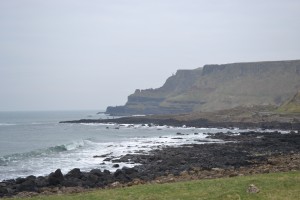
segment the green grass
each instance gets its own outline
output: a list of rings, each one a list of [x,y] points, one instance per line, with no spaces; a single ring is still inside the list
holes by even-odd
[[[220,199],[224,200],[245,199],[259,199],[286,200],[290,199],[293,200],[300,199],[300,171],[295,172],[278,173],[240,177],[216,179],[212,180],[206,180],[182,182],[177,183],[159,184],[152,184],[142,185],[124,188],[102,190],[98,190],[76,194],[45,196],[40,196],[29,199],[34,200],[40,199],[43,200],[95,200],[101,199],[105,200],[110,199],[128,200],[137,199],[142,200],[173,199],[171,200],[182,199],[190,200],[197,199]],[[248,194],[246,191],[250,184],[255,184],[260,190],[260,192],[255,194]]]
[[[290,99],[288,100],[276,110],[279,112],[286,113],[300,113],[300,91]]]
[[[292,102],[293,103],[289,103],[279,107],[277,111],[285,113],[300,113],[300,105],[298,103]]]

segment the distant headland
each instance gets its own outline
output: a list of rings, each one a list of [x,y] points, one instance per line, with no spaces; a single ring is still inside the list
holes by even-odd
[[[137,89],[134,93],[128,96],[128,100],[126,104],[122,106],[110,107],[106,108],[106,113],[112,115],[160,114],[174,114],[195,112],[202,111],[215,111],[234,108],[241,106],[245,107],[261,105],[266,106],[279,106],[295,95],[300,89],[300,60],[291,60],[289,61],[271,61],[227,64],[215,65],[206,65],[200,68],[189,70],[178,70],[176,74],[168,78],[163,86],[159,88],[142,90]]]

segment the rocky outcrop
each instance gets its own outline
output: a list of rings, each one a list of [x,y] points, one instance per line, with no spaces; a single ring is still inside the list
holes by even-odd
[[[108,107],[106,113],[114,115],[151,114],[162,114],[185,113],[195,111],[212,111],[233,108],[239,106],[266,105],[273,105],[278,106],[295,94],[300,88],[300,60],[292,61],[278,61],[264,62],[240,63],[217,65],[205,65],[204,67],[193,70],[178,70],[176,74],[167,79],[166,83],[161,88],[142,90],[136,90],[134,94],[130,95],[127,102],[124,106]]]
[[[229,177],[254,174],[296,170],[300,170],[300,134],[295,132],[283,134],[276,132],[257,132],[251,131],[238,134],[229,132],[212,134],[206,133],[207,138],[219,139],[227,142],[223,143],[208,143],[200,144],[185,145],[178,147],[167,147],[149,152],[149,154],[128,154],[115,161],[118,162],[132,162],[142,164],[131,168],[124,167],[118,169],[113,173],[107,170],[94,169],[88,172],[84,172],[77,168],[71,170],[67,174],[63,175],[59,169],[47,176],[30,176],[22,178],[0,181],[0,197],[13,197],[11,196],[24,197],[35,196],[39,194],[43,195],[80,192],[93,188],[111,188],[134,185],[152,182],[158,183],[179,181],[184,180],[218,178],[223,177]]]
[[[178,70],[175,75],[169,77],[165,83],[162,87],[156,89],[136,90],[135,93],[128,96],[128,101],[124,106],[108,107],[106,113],[113,115],[121,115],[144,114],[154,114],[173,113],[177,113],[186,112],[187,110],[191,111],[193,108],[185,108],[182,106],[178,107],[170,106],[162,106],[161,104],[169,98],[176,96],[190,89],[197,80],[198,80],[202,73],[202,69],[197,69],[195,70]]]

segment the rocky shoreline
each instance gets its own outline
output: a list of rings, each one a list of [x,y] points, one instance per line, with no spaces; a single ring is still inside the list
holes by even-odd
[[[183,120],[159,118],[151,117],[121,117],[123,118],[109,119],[85,119],[70,121],[63,121],[59,123],[102,123],[131,124],[153,124],[161,126],[165,125],[177,127],[188,126],[186,127],[207,128],[230,128],[251,129],[255,129],[257,128],[266,129],[293,130],[300,130],[300,122],[296,121],[296,122],[272,121],[248,122],[237,122],[231,121],[225,122],[211,121],[204,118],[195,120],[183,121]]]
[[[128,154],[119,159],[114,161],[117,168],[119,163],[123,162],[138,163],[142,164],[131,168],[122,168],[113,173],[107,170],[94,169],[89,172],[81,172],[80,169],[74,169],[63,175],[59,169],[47,176],[41,177],[30,176],[26,178],[19,178],[0,182],[0,197],[46,195],[55,194],[80,192],[94,188],[110,188],[128,186],[152,182],[157,183],[171,182],[183,180],[204,179],[211,178],[228,177],[264,173],[300,170],[300,132],[292,132],[285,135],[275,131],[270,133],[258,132],[244,132],[239,134],[227,133],[207,134],[209,138],[225,140],[225,143],[212,143],[185,145],[178,147],[169,147],[158,150],[154,150],[147,155],[139,154]]]
[[[300,130],[300,117],[299,113],[290,113],[276,112],[277,107],[267,106],[255,106],[251,107],[237,107],[232,109],[209,112],[197,112],[181,114],[167,115],[158,115],[136,116],[131,116],[109,119],[84,119],[69,121],[64,121],[59,123],[105,123],[128,124],[148,124],[165,125],[179,127],[184,126],[202,128],[234,128],[232,127],[243,129],[255,129],[259,128],[264,129],[296,130]]]

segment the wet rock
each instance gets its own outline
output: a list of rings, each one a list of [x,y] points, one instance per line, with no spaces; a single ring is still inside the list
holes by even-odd
[[[138,171],[134,168],[123,167],[122,170],[126,175],[129,175],[136,174]]]
[[[62,183],[64,179],[64,177],[60,169],[57,169],[55,172],[50,174],[48,178],[49,185],[58,185]]]
[[[132,179],[129,175],[125,173],[126,172],[120,169],[118,169],[114,174],[114,178],[118,181],[124,183],[131,181]]]
[[[112,154],[113,153],[107,153],[109,154],[97,155],[93,156],[93,158],[104,158]]]
[[[131,162],[143,164],[131,168],[123,167],[112,174],[107,170],[94,169],[89,172],[83,172],[75,168],[63,176],[60,170],[56,170],[47,177],[38,177],[30,176],[26,178],[18,178],[15,180],[7,180],[0,183],[0,196],[13,196],[22,191],[54,194],[66,192],[68,190],[63,188],[84,188],[109,187],[113,183],[119,182],[120,186],[138,184],[138,182],[143,182],[156,180],[160,182],[171,182],[179,178],[213,178],[246,175],[282,171],[299,170],[300,162],[300,135],[295,133],[287,134],[280,134],[279,132],[267,133],[261,133],[250,131],[237,135],[230,133],[209,134],[211,138],[227,140],[227,143],[216,144],[212,143],[183,145],[179,147],[166,147],[149,152],[149,154],[128,154],[114,161],[119,163],[123,162],[127,163]],[[135,182],[136,178],[140,180]]]
[[[29,179],[25,181],[19,185],[18,184],[17,191],[29,191],[34,192],[38,191],[38,188],[34,180],[33,179]]]
[[[27,180],[24,178],[17,178],[16,180],[16,184],[20,184],[24,182],[25,181]]]
[[[113,166],[114,168],[118,168],[119,166],[119,164],[114,164]]]
[[[79,179],[75,178],[69,178],[65,180],[64,180],[62,185],[64,185],[66,187],[82,187],[83,185],[83,181]]]
[[[0,188],[0,197],[2,197],[7,194],[8,194],[8,192],[7,188],[1,187]]]
[[[106,158],[102,161],[111,161],[113,159],[111,158]]]
[[[100,177],[101,176],[103,176],[103,174],[101,170],[99,169],[93,169],[89,172],[92,174]]]
[[[42,176],[38,176],[40,177],[37,177],[35,181],[38,188],[39,187],[40,189],[40,187],[44,187],[48,185],[48,182],[46,178]]]
[[[0,189],[2,187],[6,187],[8,185],[6,183],[2,182],[0,182]]]
[[[79,168],[75,168],[73,169],[66,174],[65,177],[68,178],[73,177],[71,178],[76,178],[80,179],[82,176],[83,175]]]
[[[93,174],[87,173],[85,177],[85,181],[83,182],[83,186],[87,188],[91,188],[95,187],[98,181],[98,176],[97,176]]]

